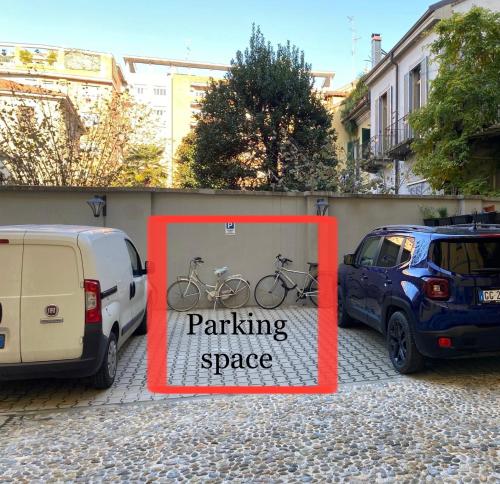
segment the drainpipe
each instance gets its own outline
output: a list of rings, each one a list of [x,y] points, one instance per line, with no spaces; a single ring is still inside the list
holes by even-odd
[[[394,52],[391,52],[390,59],[391,64],[395,66],[396,81],[395,82],[395,123],[396,128],[395,131],[395,136],[394,140],[396,146],[398,143],[398,138],[399,118],[398,114],[399,96],[399,67],[398,63],[394,61]],[[395,177],[395,193],[398,194],[399,193],[400,177],[400,173],[399,160],[394,159]]]

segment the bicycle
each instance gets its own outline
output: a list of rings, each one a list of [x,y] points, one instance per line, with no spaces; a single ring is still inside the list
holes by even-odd
[[[214,310],[219,300],[225,308],[234,309],[242,307],[248,302],[250,295],[250,286],[249,282],[243,279],[240,274],[234,275],[224,278],[222,277],[228,272],[228,267],[216,268],[214,272],[216,279],[215,285],[208,284],[202,281],[197,272],[198,265],[204,263],[201,257],[195,257],[190,261],[188,277],[178,277],[177,280],[170,285],[167,291],[167,303],[169,308],[179,312],[184,312],[196,307],[200,299],[202,286],[209,301],[214,301]]]
[[[274,274],[267,275],[260,279],[256,285],[254,291],[254,296],[257,303],[261,308],[268,309],[274,309],[281,305],[287,296],[289,291],[297,288],[297,297],[296,302],[300,300],[308,297],[315,306],[317,306],[318,293],[318,280],[312,273],[313,269],[317,269],[318,264],[310,262],[308,264],[309,268],[307,272],[288,269],[284,266],[294,261],[277,254],[275,262],[277,268]],[[300,289],[297,283],[289,276],[285,273],[301,274],[304,275],[304,283]]]

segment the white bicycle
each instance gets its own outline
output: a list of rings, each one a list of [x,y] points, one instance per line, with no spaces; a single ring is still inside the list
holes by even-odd
[[[228,267],[216,268],[214,272],[216,279],[215,285],[208,284],[202,281],[197,272],[198,265],[204,262],[201,257],[195,257],[190,261],[188,277],[178,277],[177,280],[170,285],[167,292],[167,303],[169,308],[179,312],[184,312],[194,308],[199,302],[201,296],[202,288],[205,292],[209,301],[214,301],[214,309],[219,301],[225,307],[231,309],[236,309],[242,307],[248,302],[250,295],[250,284],[240,274],[224,277],[228,271]]]

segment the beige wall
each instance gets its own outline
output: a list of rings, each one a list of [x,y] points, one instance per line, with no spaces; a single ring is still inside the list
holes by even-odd
[[[66,189],[0,187],[0,225],[12,224],[49,223],[92,225],[103,225],[103,218],[94,218],[85,201],[97,194],[107,196],[107,210],[106,225],[126,231],[135,242],[142,256],[146,258],[147,237],[146,236],[148,215],[195,215],[206,214],[223,215],[314,215],[316,199],[329,197],[329,215],[337,217],[339,229],[339,259],[346,253],[354,251],[361,238],[371,229],[390,224],[422,224],[420,206],[439,208],[447,207],[449,214],[470,213],[487,205],[495,205],[500,212],[500,198],[427,197],[370,195],[346,196],[327,193],[283,193],[198,190]],[[213,280],[213,267],[227,265],[233,273],[241,273],[254,285],[262,276],[272,272],[275,254],[281,253],[294,260],[294,268],[303,269],[307,261],[316,261],[316,235],[315,226],[308,227],[284,224],[237,225],[235,236],[225,234],[223,224],[205,224],[200,226],[184,225],[173,225],[168,233],[169,279],[186,273],[189,259],[195,256],[202,256],[206,262],[199,273],[206,282]]]

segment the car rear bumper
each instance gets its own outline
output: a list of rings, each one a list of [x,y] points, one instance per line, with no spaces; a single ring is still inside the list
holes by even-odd
[[[11,380],[20,379],[43,378],[85,377],[95,374],[99,369],[103,360],[107,345],[107,338],[102,334],[102,324],[94,324],[90,325],[86,325],[84,336],[82,357],[75,359],[38,362],[16,363],[8,363],[0,364],[0,380]]]
[[[493,353],[500,352],[500,322],[496,325],[492,326],[474,326],[470,325],[458,326],[442,331],[417,331],[415,335],[416,345],[420,352],[426,356],[438,358],[448,358],[457,357],[480,353]],[[451,348],[441,348],[438,344],[438,339],[444,337],[451,338]]]

